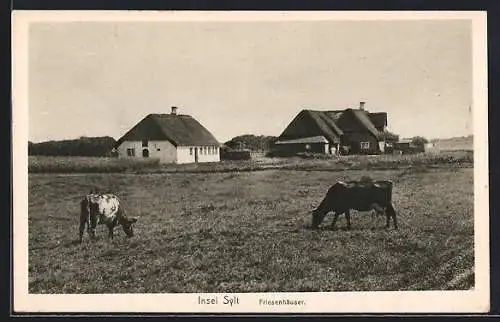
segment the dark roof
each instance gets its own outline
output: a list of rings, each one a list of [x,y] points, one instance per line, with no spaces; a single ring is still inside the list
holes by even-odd
[[[365,110],[348,108],[350,109],[340,110],[320,111],[304,109],[299,113],[283,132],[280,136],[280,140],[286,140],[318,135],[323,135],[331,142],[338,142],[341,135],[346,131],[350,131],[352,126],[352,119],[357,120],[356,128],[360,127],[365,129],[377,138],[379,134],[378,128],[384,128],[387,118],[387,113],[369,113]],[[376,120],[376,126],[373,120]]]
[[[210,132],[194,118],[188,115],[168,114],[149,114],[117,141],[117,147],[124,141],[160,140],[166,140],[170,142],[175,146],[208,145],[221,145]]]
[[[351,109],[351,110],[357,118],[366,128],[366,129],[376,137],[378,137],[379,133],[370,119],[367,112],[363,110],[357,109]]]
[[[342,132],[340,128],[336,125],[334,121],[320,111],[306,110],[302,110],[292,121],[283,132],[280,136],[280,140],[291,140],[305,137],[324,136],[329,142],[339,142]]]
[[[313,119],[315,119],[318,124],[326,133],[331,132],[334,136],[338,136],[342,134],[343,133],[339,126],[335,123],[336,122],[325,113],[320,111],[316,111],[308,110],[308,111]]]
[[[383,112],[379,112],[375,113],[369,113],[368,115],[371,121],[377,129],[380,129],[386,126],[387,126],[387,113]]]

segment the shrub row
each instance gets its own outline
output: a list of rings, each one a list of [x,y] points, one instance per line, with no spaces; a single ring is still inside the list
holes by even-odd
[[[317,156],[286,158],[279,158],[260,160],[236,160],[211,163],[187,164],[176,165],[172,164],[160,164],[158,160],[151,159],[141,160],[106,158],[64,157],[30,157],[28,171],[34,173],[119,173],[123,172],[142,173],[164,173],[197,172],[203,173],[210,172],[227,172],[252,171],[274,169],[316,171],[337,171],[348,170],[377,169],[382,170],[424,166],[431,167],[441,166],[462,167],[471,167],[473,163],[473,155],[470,151],[436,154],[401,155],[357,156],[345,156],[333,158],[327,158],[323,156]]]

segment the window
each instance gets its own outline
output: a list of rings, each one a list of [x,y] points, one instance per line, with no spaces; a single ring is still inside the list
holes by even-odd
[[[127,156],[133,157],[134,155],[135,157],[135,150],[132,148],[127,148]]]
[[[189,148],[190,152],[190,155],[193,155],[193,148],[191,148],[193,147]]]
[[[306,144],[305,147],[306,150],[310,150],[311,149],[311,145],[310,144]]]
[[[142,143],[142,147],[148,147],[148,140],[143,140]]]
[[[369,144],[370,142],[360,142],[360,148],[364,150],[368,150],[370,146],[370,144]]]

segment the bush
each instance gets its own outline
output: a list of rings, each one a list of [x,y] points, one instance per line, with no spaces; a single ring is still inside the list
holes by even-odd
[[[226,160],[249,160],[251,159],[251,155],[250,150],[227,150],[223,152],[221,150],[221,159]]]
[[[389,131],[384,131],[386,132],[382,132],[378,135],[378,139],[381,141],[389,142],[390,143],[394,143],[399,141],[399,135],[396,134]]]
[[[301,152],[294,155],[303,159],[315,159],[326,160],[334,158],[334,157],[335,156],[326,154],[318,153],[305,152]]]

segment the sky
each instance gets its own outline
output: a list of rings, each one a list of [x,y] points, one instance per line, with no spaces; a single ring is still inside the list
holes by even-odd
[[[328,110],[355,107],[363,100],[369,112],[388,112],[388,130],[405,137],[420,135],[430,138],[445,138],[472,134],[472,38],[470,21],[465,20],[417,21],[292,21],[188,22],[184,21],[130,22],[42,22],[31,24],[29,34],[29,140],[34,142],[77,138],[81,136],[111,136],[118,139],[149,113],[170,113],[171,106],[177,106],[179,114],[191,115],[207,128],[221,143],[241,134],[270,135],[278,136],[302,109]]]

